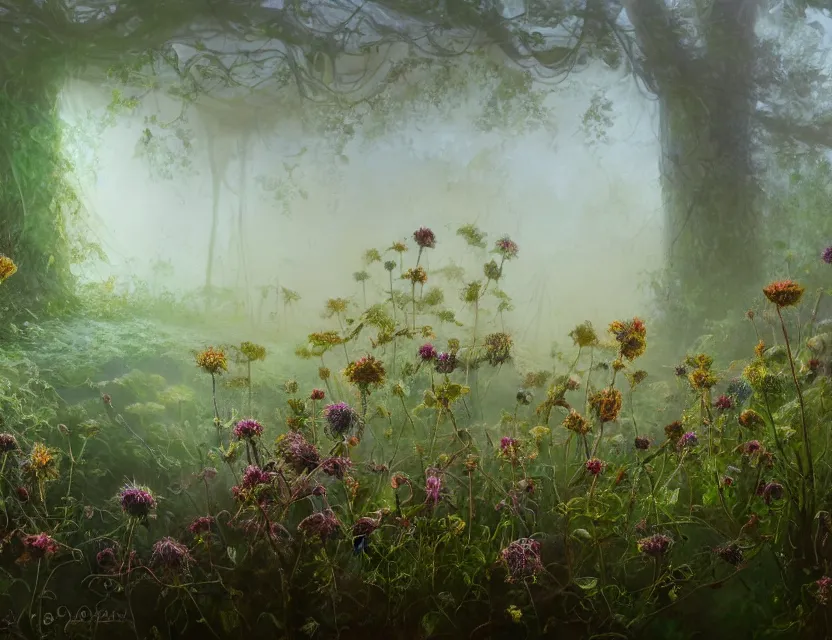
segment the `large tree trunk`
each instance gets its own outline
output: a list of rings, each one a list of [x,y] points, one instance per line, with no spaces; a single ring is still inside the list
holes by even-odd
[[[704,51],[686,51],[683,31],[674,24],[663,3],[652,0],[631,0],[627,11],[636,28],[660,102],[661,169],[668,268],[663,308],[673,333],[672,346],[682,350],[707,329],[708,321],[721,321],[732,315],[740,318],[760,286],[761,259],[758,243],[760,200],[752,158],[751,122],[754,111],[752,72],[755,15],[749,4],[728,0],[715,0],[707,21]]]

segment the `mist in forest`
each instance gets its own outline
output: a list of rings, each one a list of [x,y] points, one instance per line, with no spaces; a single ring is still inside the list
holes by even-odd
[[[547,88],[554,127],[551,131],[481,131],[475,124],[478,95],[465,95],[451,117],[429,113],[406,114],[382,135],[369,138],[360,128],[339,157],[334,156],[323,133],[303,132],[298,113],[278,113],[247,121],[232,109],[219,113],[190,109],[186,123],[192,146],[161,175],[138,153],[147,117],[174,119],[182,105],[161,93],[145,99],[134,113],[117,117],[92,144],[76,145],[79,192],[89,215],[88,237],[100,243],[109,260],[85,266],[81,277],[99,281],[115,275],[121,287],[137,280],[180,293],[204,287],[212,214],[212,179],[208,151],[210,143],[223,166],[212,284],[246,289],[254,305],[260,286],[278,284],[304,296],[294,313],[301,334],[309,331],[327,297],[362,295],[351,274],[362,269],[361,255],[369,248],[383,250],[423,225],[435,229],[438,247],[427,255],[429,270],[454,262],[469,269],[470,278],[480,278],[484,254],[475,255],[455,233],[460,224],[473,223],[487,233],[489,245],[506,233],[520,245],[520,258],[508,265],[502,288],[512,296],[515,308],[509,321],[515,336],[531,350],[547,350],[551,340],[563,341],[573,324],[588,319],[602,325],[612,319],[645,312],[650,297],[643,287],[648,271],[661,266],[661,203],[658,179],[655,107],[626,74],[592,67],[579,75]],[[88,130],[103,117],[111,94],[100,86],[76,80],[67,83],[61,99],[62,117],[76,132]],[[583,125],[586,111],[599,91],[611,102],[610,121],[596,136]],[[368,292],[369,301],[382,301],[388,275],[376,264]],[[453,292],[446,289],[446,307],[462,307]]]

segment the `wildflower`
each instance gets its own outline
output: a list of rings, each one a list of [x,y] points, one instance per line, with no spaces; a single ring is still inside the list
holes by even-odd
[[[515,439],[507,436],[501,437],[499,455],[505,459],[511,461],[514,465],[519,461],[519,442]]]
[[[251,439],[261,435],[263,431],[263,425],[256,420],[249,418],[238,421],[233,429],[233,434],[238,440]]]
[[[497,281],[501,278],[502,270],[500,266],[493,260],[485,264],[483,268],[484,275],[488,280]]]
[[[286,394],[292,395],[298,392],[299,386],[298,382],[294,379],[290,379],[284,382],[284,390]]]
[[[116,552],[113,547],[106,547],[96,554],[96,563],[105,573],[114,573],[118,566],[118,561]]]
[[[618,389],[612,388],[608,388],[594,394],[589,399],[590,404],[602,423],[610,422],[614,422],[617,418],[622,406],[622,394]]]
[[[754,349],[756,357],[763,358],[766,349],[766,345],[763,340],[759,340],[757,344]]]
[[[15,437],[11,434],[7,433],[0,433],[0,453],[9,453],[18,450],[19,448],[18,444]]]
[[[501,551],[500,558],[507,571],[506,582],[511,583],[529,578],[534,578],[543,568],[540,555],[540,542],[530,538],[521,538],[509,544],[509,545]]]
[[[248,489],[252,489],[257,486],[271,483],[271,478],[270,474],[257,466],[253,465],[248,465],[244,471],[242,481],[243,488]]]
[[[416,267],[407,269],[401,279],[408,280],[413,284],[419,284],[423,285],[427,283],[428,278],[427,273],[423,267],[420,265]]]
[[[210,516],[202,516],[194,519],[191,523],[188,528],[191,533],[197,535],[210,532],[214,524],[214,518]]]
[[[144,488],[129,484],[122,489],[119,496],[122,509],[128,516],[142,520],[146,519],[152,512],[156,505],[154,497]]]
[[[827,246],[821,254],[821,258],[824,262],[828,264],[832,264],[832,246]]]
[[[672,544],[672,539],[666,535],[657,533],[649,537],[643,538],[638,541],[637,545],[640,552],[648,556],[657,557],[663,556],[668,550]]]
[[[714,548],[715,554],[724,561],[733,566],[738,566],[744,561],[744,555],[742,549],[735,543],[725,545]]]
[[[677,443],[677,448],[679,449],[690,448],[695,447],[698,443],[698,438],[694,431],[690,431],[683,434],[679,439]]]
[[[52,537],[45,533],[28,535],[23,538],[23,543],[27,556],[36,559],[41,559],[55,554],[59,549],[59,545]]]
[[[783,495],[783,485],[776,482],[769,482],[761,485],[758,489],[758,493],[764,500],[767,505],[770,505],[773,501],[777,501],[781,499]]]
[[[366,250],[363,256],[363,260],[365,264],[369,265],[375,262],[381,262],[381,253],[376,249],[373,248]]]
[[[529,430],[529,434],[533,437],[534,440],[537,445],[541,444],[543,438],[549,435],[551,431],[547,426],[540,425],[534,427]]]
[[[307,340],[313,348],[325,350],[335,346],[337,346],[344,342],[343,338],[335,331],[324,331],[322,332],[314,332],[308,335]]]
[[[750,440],[742,445],[742,449],[743,453],[749,456],[752,456],[758,453],[762,450],[762,444],[757,440]]]
[[[208,373],[212,374],[218,374],[227,371],[227,357],[225,353],[222,349],[216,349],[212,346],[209,347],[203,351],[198,353],[196,357],[196,365]]]
[[[188,566],[193,560],[188,549],[188,547],[171,537],[164,537],[153,544],[151,562],[156,566],[171,571],[187,571]]]
[[[240,350],[249,362],[260,361],[265,359],[266,355],[266,348],[262,346],[249,341],[243,341],[240,346]]]
[[[485,336],[484,343],[487,356],[487,360],[491,366],[498,366],[504,363],[510,359],[512,343],[511,337],[507,334],[503,332],[497,332]]]
[[[647,371],[641,370],[637,370],[637,371],[627,374],[628,379],[632,388],[634,388],[646,379],[648,375]]]
[[[339,457],[330,457],[323,460],[320,464],[321,468],[326,475],[337,478],[339,480],[343,480],[346,473],[352,467],[352,463],[349,458],[337,456]]]
[[[326,367],[319,367],[318,372],[319,379],[320,379],[324,381],[329,379],[331,375],[330,369]]]
[[[605,467],[605,463],[599,459],[594,457],[587,460],[585,464],[585,468],[591,475],[596,476],[602,473]]]
[[[734,405],[732,398],[729,395],[721,394],[714,403],[714,407],[722,411],[724,411],[732,409]]]
[[[349,300],[342,298],[329,298],[325,304],[325,312],[328,317],[341,314],[345,312],[349,304]]]
[[[395,269],[397,265],[395,261],[391,260],[387,260],[389,261],[385,261],[383,266],[386,271],[391,272]]]
[[[314,513],[301,521],[298,525],[298,530],[309,537],[319,537],[321,541],[325,541],[339,531],[341,524],[331,509],[328,508],[322,511]]]
[[[315,469],[320,464],[320,456],[318,451],[314,445],[308,442],[304,436],[299,432],[295,431],[290,431],[280,436],[277,441],[277,451],[281,457],[299,473]]]
[[[27,489],[23,486],[19,486],[16,490],[16,494],[18,499],[21,503],[26,503],[29,499],[29,493]]]
[[[4,254],[0,254],[0,284],[16,273],[18,268],[13,260]]]
[[[401,254],[409,250],[406,244],[402,242],[394,242],[389,249],[395,252]]]
[[[523,382],[523,386],[529,388],[540,388],[544,387],[549,377],[549,372],[543,371],[534,371],[526,374]]]
[[[431,248],[435,248],[436,240],[434,232],[426,227],[422,227],[413,233],[413,238],[420,249]]]
[[[367,355],[349,364],[343,373],[349,382],[359,387],[362,391],[366,391],[371,387],[378,387],[384,384],[386,375],[386,371],[382,362],[371,355]]]
[[[666,436],[668,440],[677,440],[681,437],[684,432],[682,423],[679,421],[674,421],[664,427],[664,431]]]
[[[724,476],[723,476],[721,481],[723,486],[728,487],[733,486],[734,482],[734,481],[733,477],[726,475]]]
[[[706,369],[702,368],[696,368],[689,374],[688,379],[691,386],[697,390],[702,390],[709,389],[716,385],[717,381],[717,377],[713,373]]]
[[[433,345],[429,343],[427,343],[418,348],[418,355],[421,360],[426,362],[431,361],[437,357],[437,352]]]
[[[456,369],[458,362],[455,354],[447,352],[441,352],[436,357],[436,361],[435,368],[436,372],[444,374],[450,374]]]
[[[441,498],[440,494],[442,486],[441,478],[432,471],[428,470],[429,474],[426,479],[426,502],[433,503],[434,506],[437,505]]]
[[[773,282],[763,289],[766,298],[780,308],[793,306],[799,303],[805,290],[802,286],[791,280],[782,280]]]
[[[816,581],[815,584],[817,591],[816,597],[819,602],[824,605],[828,603],[831,595],[832,595],[832,578],[825,576]],[[828,261],[832,263],[832,260]]]
[[[590,426],[587,420],[572,408],[561,424],[567,429],[577,434],[583,435],[590,431]]]
[[[460,296],[463,302],[470,304],[473,304],[478,302],[481,296],[482,290],[482,283],[479,281],[473,281],[467,284],[466,284],[462,291]]]
[[[726,392],[731,397],[736,399],[736,403],[741,405],[749,399],[753,393],[753,390],[747,382],[741,378],[734,378],[729,383]]]
[[[323,400],[325,397],[325,391],[317,388],[312,390],[310,397],[311,400],[316,401]]]
[[[360,419],[356,411],[347,404],[343,402],[330,404],[325,407],[323,412],[329,432],[332,437],[345,435],[355,426],[359,423]]]
[[[507,236],[504,236],[495,242],[495,252],[501,256],[505,260],[511,260],[517,257],[519,250],[518,245]]]
[[[649,437],[641,436],[637,436],[634,442],[635,448],[639,450],[645,450],[649,449],[650,443]]]
[[[624,321],[614,321],[609,326],[609,330],[615,337],[619,344],[619,351],[622,357],[630,361],[632,361],[642,355],[646,348],[646,328],[642,320],[638,318],[633,318],[633,320],[628,322]]]
[[[522,611],[514,605],[510,605],[506,610],[506,612],[514,623],[519,624],[522,619]]]

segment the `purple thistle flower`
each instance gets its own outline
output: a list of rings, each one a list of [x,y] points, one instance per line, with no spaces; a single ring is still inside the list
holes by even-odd
[[[763,445],[757,440],[751,440],[747,442],[742,446],[743,452],[747,455],[753,455],[761,451]]]
[[[511,543],[501,551],[501,559],[507,570],[506,582],[512,583],[527,578],[533,577],[543,569],[540,554],[540,542],[530,538],[521,538]]]
[[[457,365],[457,359],[454,354],[446,352],[440,352],[436,357],[436,361],[435,368],[436,372],[443,374],[449,374],[453,372]]]
[[[718,409],[723,411],[732,409],[734,405],[734,401],[729,395],[721,394],[714,403],[714,407]]]
[[[148,517],[156,505],[156,501],[148,491],[134,485],[126,485],[122,490],[120,494],[121,509],[131,517],[140,519],[144,519]]]
[[[13,451],[18,450],[19,447],[15,437],[11,434],[7,433],[0,433],[0,453],[8,453]]]
[[[517,257],[519,250],[518,245],[507,236],[505,236],[496,241],[495,251],[505,260],[510,260]]]
[[[194,519],[188,527],[189,531],[194,534],[198,534],[210,532],[214,523],[214,518],[210,516],[202,516]]]
[[[352,462],[349,458],[338,456],[328,458],[322,461],[320,465],[325,474],[338,479],[342,481],[346,473],[352,466]]]
[[[695,447],[698,443],[698,438],[695,432],[691,431],[683,434],[680,438],[677,444],[677,448],[681,449],[684,448]]]
[[[828,264],[832,264],[832,246],[828,246],[822,251],[821,257],[824,262]]]
[[[433,503],[434,506],[437,505],[441,498],[440,491],[441,493],[442,483],[441,478],[437,475],[431,474],[426,479],[426,502]]]
[[[298,525],[298,530],[311,538],[317,536],[323,541],[333,536],[340,528],[341,524],[331,509],[326,509],[323,511],[314,513],[301,521]]]
[[[249,439],[259,436],[263,433],[263,425],[256,420],[251,418],[247,418],[237,422],[233,430],[233,434],[238,440]]]
[[[415,231],[413,235],[414,240],[420,249],[431,248],[435,248],[436,240],[434,232],[430,229],[426,227],[422,227]]]
[[[271,477],[269,473],[254,465],[249,465],[244,471],[242,480],[242,484],[245,489],[251,489],[259,485],[269,484],[271,481]]]
[[[500,442],[500,446],[501,450],[505,452],[508,449],[512,448],[516,448],[519,442],[515,439],[507,436],[503,436]]]
[[[59,544],[51,537],[46,532],[34,535],[27,535],[23,540],[24,547],[30,556],[37,559],[53,555],[59,550]]]
[[[662,534],[656,534],[639,540],[637,544],[640,552],[653,557],[658,557],[665,554],[673,542],[669,536]]]
[[[317,467],[320,462],[320,454],[314,445],[308,442],[301,433],[294,431],[289,431],[278,441],[277,450],[284,460],[294,468],[296,472],[310,471]]]
[[[151,562],[155,565],[171,571],[186,571],[192,559],[188,547],[171,537],[166,537],[159,540],[153,544]]]
[[[418,354],[421,360],[426,362],[432,360],[437,357],[437,352],[433,345],[428,343],[421,346],[418,350]]]
[[[342,436],[349,432],[359,421],[359,417],[356,411],[345,402],[330,404],[325,407],[323,413],[327,423],[329,432],[331,436]]]
[[[783,495],[783,485],[776,482],[769,482],[761,485],[758,489],[758,495],[762,496],[766,504],[770,505],[773,501],[777,501],[781,499]]]

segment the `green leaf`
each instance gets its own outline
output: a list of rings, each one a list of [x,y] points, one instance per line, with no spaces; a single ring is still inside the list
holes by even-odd
[[[575,578],[574,583],[580,588],[586,591],[594,590],[597,587],[598,579],[594,577],[581,577],[579,578]]]

